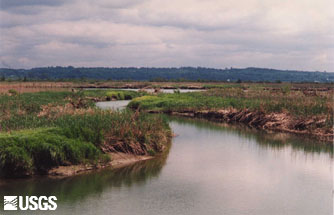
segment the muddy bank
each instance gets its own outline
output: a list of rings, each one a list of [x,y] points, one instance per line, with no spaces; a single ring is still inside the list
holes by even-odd
[[[171,143],[171,134],[165,137],[161,137],[161,142],[166,143],[167,141],[167,144],[156,143],[154,146],[145,145],[138,142],[126,142],[113,138],[109,138],[107,137],[105,142],[101,146],[101,151],[109,157],[109,162],[99,162],[92,164],[92,163],[72,165],[70,164],[65,166],[63,165],[55,167],[51,169],[46,172],[32,175],[46,175],[50,177],[67,177],[82,174],[93,171],[109,167],[114,169],[123,167],[137,162],[151,159],[156,157],[168,151]]]
[[[101,151],[109,157],[109,162],[102,162],[83,164],[63,166],[58,166],[48,170],[45,174],[51,177],[67,177],[85,173],[92,171],[101,169],[109,167],[112,168],[118,168],[122,167],[141,161],[148,160],[167,152],[171,144],[172,133],[168,131],[166,134],[160,134],[159,142],[155,142],[155,144],[144,144],[139,142],[131,141],[126,141],[110,136],[106,136],[104,142],[100,147]]]
[[[153,158],[153,156],[145,155],[139,155],[116,152],[110,152],[112,153],[108,153],[108,154],[110,158],[110,162],[104,163],[94,164],[96,165],[90,164],[85,164],[87,165],[82,164],[78,165],[62,166],[57,167],[52,169],[48,171],[47,175],[51,176],[52,177],[65,177],[72,176],[80,174],[82,174],[95,170],[102,169],[108,167],[115,168],[120,168],[134,163],[140,161],[151,159]]]
[[[47,173],[48,176],[53,177],[65,177],[77,175],[86,173],[92,171],[101,169],[109,167],[114,169],[123,167],[137,162],[151,159],[168,153],[171,145],[171,139],[173,135],[171,134],[161,138],[161,142],[166,144],[156,144],[153,148],[147,145],[131,142],[132,143],[127,143],[123,141],[112,138],[107,139],[101,147],[102,151],[109,156],[110,160],[109,162],[102,162],[94,164],[84,164],[64,166],[60,166],[50,169]]]
[[[153,146],[151,146],[134,142],[126,142],[113,138],[107,137],[104,143],[101,147],[102,151],[109,156],[110,160],[109,162],[101,162],[94,164],[84,164],[64,166],[60,166],[50,169],[47,173],[48,176],[55,177],[66,177],[81,174],[95,170],[101,169],[109,167],[114,168],[118,168],[126,166],[137,162],[146,160],[151,159],[163,153],[167,152],[170,146],[171,142],[171,135],[161,137],[161,141],[168,144],[160,144],[158,143]]]
[[[326,117],[311,117],[307,119],[297,119],[290,115],[285,113],[273,113],[267,114],[263,112],[259,111],[242,110],[230,109],[223,109],[219,110],[210,111],[206,110],[202,111],[181,111],[163,112],[168,114],[189,117],[200,118],[204,118],[213,121],[217,122],[238,123],[242,123],[250,127],[267,131],[284,132],[311,137],[321,141],[329,142],[333,142],[334,136],[334,129],[328,128],[325,127]],[[160,113],[162,112],[156,111],[147,111],[153,113]]]
[[[66,165],[62,165],[52,168],[45,172],[41,173],[36,173],[28,176],[39,175],[46,175],[50,177],[67,177],[82,174],[93,171],[109,167],[114,169],[123,167],[137,162],[146,160],[154,158],[168,152],[169,148],[171,144],[172,133],[168,132],[167,135],[161,136],[159,142],[157,142],[153,145],[144,144],[139,142],[130,142],[119,139],[112,137],[107,136],[104,142],[100,147],[101,151],[108,156],[109,160],[107,161],[100,161],[95,163],[79,164],[75,165],[71,164]]]

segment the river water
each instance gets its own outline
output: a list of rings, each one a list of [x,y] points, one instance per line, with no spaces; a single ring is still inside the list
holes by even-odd
[[[168,117],[172,130],[176,135],[169,151],[154,159],[137,163],[127,167],[114,170],[108,169],[68,178],[60,179],[38,178],[8,181],[0,183],[0,196],[7,195],[30,195],[43,196],[56,195],[58,207],[56,211],[40,211],[19,213],[15,212],[5,214],[65,214],[82,215],[86,214],[145,215],[183,214],[192,215],[214,214],[243,215],[247,214],[260,215],[332,215],[332,172],[333,152],[332,147],[322,145],[313,141],[284,134],[267,134],[241,127],[213,123],[201,120]],[[3,214],[1,205],[0,214]]]
[[[84,88],[84,90],[116,90],[133,91],[138,91],[143,90],[149,93],[151,93],[155,92],[155,89],[151,88],[146,89],[132,88]],[[164,93],[174,93],[175,91],[176,90],[181,93],[194,92],[198,92],[205,91],[205,89],[159,89],[159,92]]]
[[[125,109],[128,104],[131,100],[122,100],[118,101],[110,101],[98,102],[97,101],[96,106],[104,110],[110,109],[115,110],[120,110]]]

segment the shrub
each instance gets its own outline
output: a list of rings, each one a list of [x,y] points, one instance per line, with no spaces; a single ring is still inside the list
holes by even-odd
[[[12,89],[11,89],[7,91],[9,92],[8,93],[12,95],[13,96],[15,96],[19,94],[16,90]]]

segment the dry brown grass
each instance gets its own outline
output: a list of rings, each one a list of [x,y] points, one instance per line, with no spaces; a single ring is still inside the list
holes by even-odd
[[[71,90],[71,87],[74,87],[73,83],[59,82],[9,82],[3,82],[5,83],[0,83],[0,93],[6,93],[10,90],[12,89],[20,93],[32,92],[51,91],[66,91]]]
[[[78,108],[73,105],[69,103],[68,103],[64,105],[55,105],[51,103],[47,105],[43,105],[41,108],[42,110],[36,115],[39,117],[46,117],[50,119],[55,119],[65,115],[75,115],[92,114],[94,113],[94,109],[92,108]]]
[[[70,90],[73,88],[172,88],[170,89],[179,88],[191,88],[195,89],[212,88],[232,88],[239,87],[245,89],[249,89],[255,87],[261,87],[265,90],[281,90],[285,86],[289,86],[292,91],[310,91],[308,90],[326,91],[334,88],[334,84],[324,84],[308,83],[302,84],[296,83],[292,84],[266,83],[262,84],[254,83],[242,83],[238,84],[234,83],[216,82],[158,82],[136,81],[132,82],[116,81],[95,81],[89,82],[49,82],[0,82],[0,93],[7,93],[9,89],[14,89],[20,93],[29,92],[52,91],[63,91]]]

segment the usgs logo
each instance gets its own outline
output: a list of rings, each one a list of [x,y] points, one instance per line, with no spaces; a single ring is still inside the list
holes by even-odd
[[[17,209],[24,210],[56,210],[57,206],[56,202],[54,202],[58,199],[54,196],[46,197],[48,196],[39,196],[41,197],[33,196],[24,196],[26,197],[20,196],[4,196],[4,210],[19,210]]]

